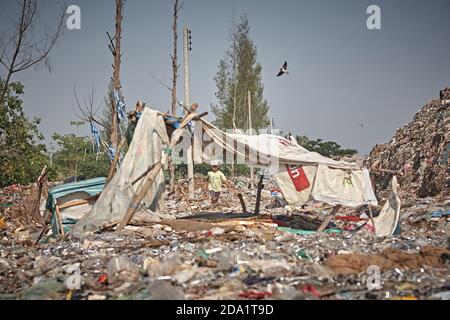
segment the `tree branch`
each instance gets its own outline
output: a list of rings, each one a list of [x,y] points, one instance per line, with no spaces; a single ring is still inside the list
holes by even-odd
[[[171,88],[160,79],[158,78],[153,74],[152,77],[164,87],[170,91],[171,92],[172,92],[172,88]]]
[[[43,61],[45,61],[50,71],[50,65],[48,62],[48,56],[63,32],[63,25],[65,14],[65,7],[62,7],[62,12],[55,31],[50,33],[43,39],[33,41],[33,26],[37,19],[38,3],[36,0],[22,0],[21,10],[17,25],[17,29],[6,43],[1,44],[4,45],[0,58],[0,63],[7,71],[3,85],[0,91],[0,107],[3,106],[4,99],[9,86],[10,81],[13,74],[23,71]],[[11,51],[9,53],[9,47],[12,42],[16,42]]]

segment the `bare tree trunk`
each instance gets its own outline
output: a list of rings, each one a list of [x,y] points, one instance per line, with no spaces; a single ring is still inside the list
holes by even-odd
[[[6,94],[8,91],[9,84],[11,76],[12,75],[10,71],[9,70],[5,81],[1,89],[0,104],[0,108],[4,107],[3,106],[3,104]]]
[[[172,61],[172,87],[171,92],[172,96],[171,109],[171,114],[174,115],[176,114],[177,92],[176,88],[178,75],[178,68],[179,66],[177,60],[177,45],[178,35],[177,30],[178,12],[182,9],[183,3],[180,4],[179,0],[174,0],[173,15],[173,22],[172,26],[173,34],[173,55],[171,55]],[[174,192],[175,184],[175,167],[172,159],[170,156],[169,160],[170,182],[170,190]]]
[[[115,32],[114,41],[115,39],[114,52],[114,70],[113,74],[114,88],[117,91],[119,91],[121,87],[120,78],[121,54],[121,34],[122,30],[123,10],[123,0],[116,0]],[[117,154],[120,152],[119,148],[119,142],[117,108],[115,99],[112,99],[111,104],[112,117],[111,130],[111,147],[115,149]],[[107,182],[111,180],[115,173],[116,169],[116,165],[118,157],[114,157],[114,160],[111,162],[108,175]]]
[[[177,44],[178,36],[177,29],[178,13],[183,5],[183,3],[179,4],[179,0],[174,0],[173,17],[173,23],[172,27],[173,31],[173,55],[171,56],[172,60],[172,69],[173,73],[172,78],[172,91],[171,89],[172,95],[171,112],[174,116],[176,112],[176,102],[177,98],[176,93],[176,87],[178,75],[178,71],[177,52]]]

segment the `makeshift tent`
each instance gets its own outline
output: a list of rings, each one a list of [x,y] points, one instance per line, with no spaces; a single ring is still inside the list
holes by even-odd
[[[121,165],[119,169],[111,180],[106,186],[91,211],[78,221],[73,230],[74,234],[88,231],[92,231],[106,224],[116,221],[120,221],[125,214],[132,198],[135,193],[139,191],[145,179],[143,179],[134,185],[131,184],[132,180],[143,173],[149,166],[160,160],[163,145],[167,145],[169,141],[163,117],[158,115],[157,111],[145,108],[136,126],[132,141]],[[143,205],[142,209],[151,213],[160,212],[164,205],[162,194],[165,189],[165,182],[162,170],[157,176],[154,183],[147,193],[143,201]]]
[[[341,205],[349,207],[358,207],[364,205],[378,205],[377,200],[373,191],[368,170],[360,167],[355,163],[334,160],[323,156],[315,152],[311,152],[284,137],[268,134],[250,135],[225,133],[202,119],[202,132],[195,135],[202,140],[194,138],[194,160],[198,163],[207,163],[214,159],[230,159],[230,155],[237,158],[238,163],[268,168],[273,178],[281,190],[287,202],[292,205],[301,205],[311,200],[321,201],[333,205]]]
[[[49,190],[46,206],[46,209],[52,212],[51,224],[53,234],[58,234],[68,232],[73,224],[90,211],[98,196],[102,191],[105,184],[106,178],[102,177],[93,179],[56,186]]]

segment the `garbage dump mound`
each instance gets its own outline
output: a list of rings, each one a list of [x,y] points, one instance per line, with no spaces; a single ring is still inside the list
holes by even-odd
[[[416,114],[412,122],[398,129],[390,142],[375,146],[372,150],[368,159],[374,178],[377,196],[388,189],[390,180],[393,174],[398,173],[400,184],[404,192],[410,195],[422,198],[440,196],[448,196],[450,192],[450,168],[449,164],[450,142],[450,88],[446,88],[440,91],[440,97],[429,102]]]

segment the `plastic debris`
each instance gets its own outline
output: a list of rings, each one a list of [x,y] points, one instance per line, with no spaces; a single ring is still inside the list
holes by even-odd
[[[271,295],[271,293],[270,292],[246,291],[239,294],[239,297],[244,298],[253,299],[260,300],[258,299],[263,299]]]
[[[131,261],[128,257],[122,256],[116,257],[111,259],[107,266],[108,274],[108,278],[110,282],[114,282],[118,280],[126,282],[135,282],[139,280],[140,273],[139,272],[139,267]]]
[[[149,293],[151,297],[151,299],[156,300],[182,300],[186,299],[185,296],[180,289],[176,288],[169,283],[165,281],[158,281],[151,283],[148,288]]]
[[[448,299],[450,257],[447,246],[450,230],[446,216],[435,221],[429,220],[433,212],[448,212],[450,200],[442,197],[421,199],[401,208],[400,221],[402,235],[374,238],[358,225],[370,220],[367,207],[352,209],[342,208],[337,216],[358,218],[336,218],[324,232],[315,232],[326,216],[323,212],[330,212],[329,206],[318,203],[309,203],[302,207],[265,209],[256,217],[234,217],[241,209],[238,198],[224,190],[222,201],[212,212],[206,208],[209,202],[202,185],[196,185],[195,198],[188,203],[178,191],[171,195],[165,194],[167,208],[158,221],[135,223],[126,228],[124,233],[117,233],[110,229],[94,234],[88,234],[82,239],[57,239],[46,233],[37,247],[30,245],[42,229],[17,223],[24,220],[12,220],[14,207],[6,207],[5,224],[0,237],[0,299],[70,299],[74,300],[137,299],[342,299],[348,300],[405,298],[430,299]],[[367,269],[373,262],[380,265],[381,289],[369,290],[366,282],[369,276]],[[67,278],[75,275],[78,269],[81,275],[78,289],[70,290],[66,284]],[[249,209],[254,201],[254,190],[247,189],[247,181],[242,192]],[[271,202],[271,182],[267,181],[267,186],[262,193],[262,203],[266,204]],[[191,219],[206,212],[213,218]],[[375,217],[381,208],[372,208]],[[172,215],[171,219],[164,218],[163,214]]]

